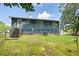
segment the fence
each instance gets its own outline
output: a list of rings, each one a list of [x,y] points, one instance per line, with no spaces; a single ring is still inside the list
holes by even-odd
[[[0,30],[0,42],[4,40],[17,39],[15,38],[11,38],[11,35],[10,30]]]
[[[10,38],[10,32],[9,32],[6,30],[0,30],[0,41],[1,39],[4,40]]]

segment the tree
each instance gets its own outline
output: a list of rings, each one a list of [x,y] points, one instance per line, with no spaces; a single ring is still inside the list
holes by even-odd
[[[27,12],[31,11],[31,12],[35,11],[34,7],[32,3],[3,3],[3,5],[11,8],[14,7],[18,7],[23,9]],[[37,3],[38,6],[40,3]]]
[[[4,23],[1,21],[0,22],[0,30],[3,31],[1,30],[6,30],[10,27],[8,26]]]
[[[35,11],[34,7],[32,3],[3,3],[3,5],[11,8],[14,7],[18,7],[24,9],[26,12],[31,11]]]
[[[77,3],[60,4],[60,6],[59,9],[62,14],[62,16],[61,16],[61,22],[63,23],[61,25],[62,25],[63,29],[65,28],[66,29],[68,27],[69,29],[72,29],[76,36],[76,42],[77,42],[77,52],[78,52],[78,35],[79,35],[79,4]],[[68,24],[69,24],[69,25]],[[68,25],[68,26],[67,25]]]
[[[63,28],[67,28],[68,27],[69,29],[72,29],[74,33],[75,31],[76,35],[78,34],[79,31],[79,21],[78,18],[79,18],[78,16],[77,11],[79,9],[79,4],[76,3],[73,4],[73,3],[70,3],[70,4],[68,3],[68,4],[62,4],[60,5],[60,11],[62,13],[61,20],[62,21],[62,26]],[[69,24],[69,25],[68,24]],[[68,26],[67,25],[68,25]]]

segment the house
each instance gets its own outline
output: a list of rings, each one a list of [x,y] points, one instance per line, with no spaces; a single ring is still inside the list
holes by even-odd
[[[44,33],[46,33],[44,32],[51,34],[59,34],[59,23],[60,21],[59,20],[55,20],[45,19],[38,19],[30,18],[16,17],[11,17],[10,15],[11,21],[11,26],[14,26],[12,25],[16,23],[16,26],[17,28],[19,23],[20,25],[19,30],[20,28],[20,33],[39,33],[37,34],[41,33],[39,34]]]

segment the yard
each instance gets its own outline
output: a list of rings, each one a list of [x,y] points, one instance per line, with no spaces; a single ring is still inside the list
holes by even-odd
[[[21,35],[19,39],[14,39],[4,40],[4,37],[0,35],[0,55],[4,55],[7,56],[5,55],[14,56],[76,56],[78,52],[76,50],[76,43],[74,41],[74,37],[72,36],[67,36],[53,35]]]

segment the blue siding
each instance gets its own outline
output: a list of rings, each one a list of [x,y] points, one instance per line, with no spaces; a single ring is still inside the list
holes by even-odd
[[[44,26],[34,25],[28,24],[24,24],[23,26],[22,33],[41,33],[45,32],[52,33],[59,33],[59,26],[58,25],[56,26]]]

